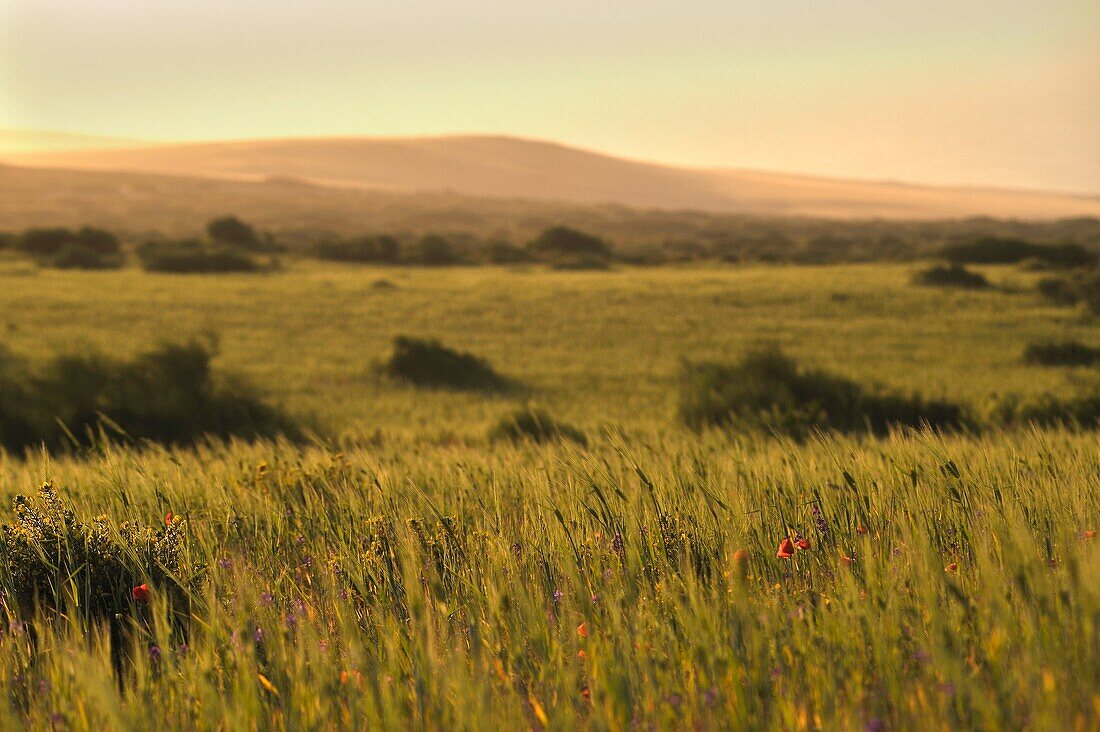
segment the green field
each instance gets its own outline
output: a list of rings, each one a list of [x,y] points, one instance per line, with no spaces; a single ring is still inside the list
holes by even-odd
[[[50,577],[65,608],[29,611],[5,600],[10,622],[0,635],[0,727],[58,729],[485,729],[1096,729],[1100,723],[1100,553],[1100,446],[1096,432],[1025,428],[968,435],[819,436],[802,443],[763,435],[688,431],[676,421],[677,376],[682,359],[732,361],[750,346],[774,341],[801,362],[870,383],[962,401],[978,410],[995,394],[1073,394],[1096,370],[1025,367],[1020,356],[1029,341],[1069,337],[1099,346],[1095,319],[1041,301],[1030,288],[1035,275],[1010,268],[981,269],[997,287],[974,292],[912,286],[906,266],[669,268],[576,272],[492,268],[386,269],[294,262],[272,274],[200,276],[37,270],[16,262],[0,262],[0,329],[5,347],[32,360],[91,349],[128,357],[159,341],[216,332],[221,344],[216,367],[244,375],[275,402],[317,426],[316,442],[209,443],[192,449],[100,444],[75,454],[0,454],[0,492],[5,500],[52,480],[78,517],[164,527],[181,546],[179,573],[192,574],[185,629],[163,622],[169,592],[150,579],[150,603],[130,602],[130,582],[80,583],[75,545],[44,544],[43,565],[71,567]],[[380,378],[372,368],[399,334],[433,337],[483,357],[526,389],[510,396],[416,389]],[[589,445],[492,443],[486,433],[499,418],[527,399],[587,431]],[[84,621],[90,597],[124,597],[128,656],[114,672],[105,626]],[[801,535],[809,541],[788,560],[775,556],[781,539]],[[47,527],[77,526],[71,518],[35,524]],[[5,574],[5,599],[19,593]]]
[[[676,378],[681,360],[729,360],[754,343],[776,342],[796,358],[860,380],[980,404],[993,393],[1071,392],[1088,370],[1054,370],[1021,366],[1021,354],[1027,342],[1056,336],[1096,341],[1095,322],[1039,299],[1028,288],[1037,276],[1002,267],[984,270],[1001,289],[971,293],[909,285],[912,267],[889,265],[786,267],[624,269],[587,273],[495,268],[393,269],[298,263],[273,275],[172,276],[125,270],[114,272],[62,272],[11,264],[0,297],[0,331],[9,350],[34,357],[93,348],[125,357],[158,341],[216,332],[221,342],[219,366],[245,375],[290,410],[316,416],[331,433],[362,430],[420,434],[439,432],[465,437],[478,435],[511,404],[499,397],[407,390],[373,377],[371,364],[385,356],[394,335],[430,336],[487,358],[498,370],[529,387],[528,397],[583,426],[670,429],[674,424]]]

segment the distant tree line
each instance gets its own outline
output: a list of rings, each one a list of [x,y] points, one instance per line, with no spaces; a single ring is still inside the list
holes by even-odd
[[[261,271],[270,267],[280,253],[309,256],[327,261],[436,267],[480,264],[519,265],[536,263],[564,269],[599,269],[617,263],[645,266],[696,262],[805,264],[810,265],[887,261],[906,262],[933,257],[954,265],[987,264],[1017,264],[1033,269],[1095,268],[1100,246],[1100,220],[1084,218],[1049,222],[1011,222],[981,219],[946,222],[865,222],[713,216],[689,212],[623,212],[613,209],[606,212],[607,220],[593,217],[589,226],[549,224],[524,237],[475,234],[477,221],[469,221],[470,231],[374,232],[348,237],[309,231],[284,232],[277,238],[232,215],[210,220],[202,236],[182,239],[157,239],[135,242],[123,250],[116,235],[100,229],[41,228],[0,236],[0,248],[27,254],[44,267],[117,268],[130,253],[147,270],[173,272]],[[521,222],[525,231],[533,222]]]
[[[543,263],[564,268],[602,268],[620,259],[610,245],[600,238],[565,227],[558,226],[549,228],[522,247],[500,240],[494,240],[478,246],[461,246],[441,235],[429,234],[404,243],[392,235],[371,235],[349,238],[327,238],[309,248],[308,253],[319,259],[334,261],[380,264],[400,264],[424,266],[447,266],[481,264],[504,264]]]

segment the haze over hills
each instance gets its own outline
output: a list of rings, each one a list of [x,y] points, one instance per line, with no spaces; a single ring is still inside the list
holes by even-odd
[[[63,196],[66,185],[87,186],[87,171],[165,175],[178,178],[275,184],[287,197],[301,193],[301,186],[287,186],[292,181],[331,190],[335,198],[346,198],[348,190],[410,194],[445,194],[482,199],[502,199],[570,205],[618,205],[639,208],[773,216],[808,216],[842,218],[935,219],[981,216],[1025,219],[1100,216],[1100,197],[988,188],[949,188],[885,182],[839,180],[774,173],[684,168],[622,159],[553,143],[497,136],[461,136],[418,138],[314,138],[120,147],[116,140],[48,148],[45,142],[32,152],[12,152],[0,136],[0,160],[15,166],[52,169],[53,196]],[[263,195],[281,195],[272,188]],[[311,197],[326,196],[313,189]]]

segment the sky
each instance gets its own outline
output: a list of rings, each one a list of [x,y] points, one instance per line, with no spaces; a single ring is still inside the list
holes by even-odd
[[[347,135],[505,134],[553,140],[628,157],[680,164],[944,184],[1009,186],[1100,194],[1100,1],[1089,0],[361,0],[0,0],[0,129],[46,130],[160,141]]]

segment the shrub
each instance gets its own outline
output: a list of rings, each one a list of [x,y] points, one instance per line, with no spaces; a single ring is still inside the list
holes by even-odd
[[[527,245],[528,249],[542,258],[577,257],[604,259],[609,258],[612,254],[611,248],[604,240],[563,226],[556,226],[545,230]]]
[[[1040,261],[1051,267],[1070,268],[1088,265],[1096,261],[1096,255],[1078,244],[1046,245],[1033,244],[1022,239],[987,236],[965,242],[947,245],[938,250],[938,255],[951,262],[961,264],[1010,264],[1019,263],[1029,259]]]
[[[1047,341],[1028,344],[1025,350],[1023,359],[1026,364],[1047,366],[1087,366],[1100,362],[1100,349],[1090,347],[1077,341],[1067,340],[1063,341]]]
[[[60,269],[83,269],[87,270],[116,269],[122,266],[123,262],[122,257],[118,254],[112,254],[102,253],[90,248],[74,244],[66,244],[63,248],[53,255],[45,259],[42,263]]]
[[[1088,270],[1082,270],[1063,277],[1051,277],[1040,279],[1036,286],[1039,293],[1046,298],[1056,303],[1066,305],[1082,304],[1094,314],[1100,314],[1100,268]]]
[[[987,279],[982,275],[968,270],[961,265],[953,264],[948,266],[937,265],[917,273],[913,276],[913,282],[920,285],[946,287],[952,287],[972,289],[981,289],[989,286]]]
[[[207,234],[211,241],[218,242],[251,250],[261,248],[261,241],[253,227],[234,216],[227,216],[210,221],[206,228]]]
[[[766,430],[802,438],[815,428],[852,432],[868,431],[881,434],[896,426],[928,426],[941,429],[964,427],[967,422],[962,409],[957,405],[941,401],[927,401],[918,396],[904,396],[890,393],[870,394],[854,382],[822,371],[800,369],[796,362],[774,347],[748,352],[737,364],[685,363],[682,371],[679,412],[682,421],[693,429],[716,426]]]
[[[120,250],[120,244],[117,238],[109,232],[89,227],[84,227],[75,232],[65,228],[39,229],[30,229],[24,232],[19,240],[19,247],[28,254],[37,257],[48,257],[56,254],[66,247],[80,247],[99,254],[107,255],[118,254]]]
[[[208,273],[251,272],[261,269],[260,263],[248,252],[237,247],[208,243],[197,240],[182,240],[166,242],[146,242],[137,249],[137,254],[145,270],[155,272],[180,273]]]
[[[96,430],[109,429],[130,437],[171,444],[190,444],[206,436],[273,437],[280,434],[295,437],[301,435],[291,421],[279,411],[263,402],[250,387],[233,377],[216,378],[211,367],[212,347],[194,341],[182,344],[167,344],[125,362],[97,354],[57,357],[35,372],[9,355],[0,364],[0,384],[5,398],[0,404],[0,438],[7,449],[19,449],[39,444],[57,448],[76,442],[91,443]]]
[[[197,591],[201,567],[194,562],[186,540],[185,523],[180,520],[165,521],[154,529],[126,523],[114,527],[104,515],[88,521],[80,519],[49,483],[44,484],[35,496],[16,496],[13,502],[14,522],[2,526],[0,546],[7,596],[16,600],[6,608],[27,622],[35,619],[35,611],[81,620],[86,627],[96,623],[109,623],[111,638],[111,655],[117,671],[130,646],[131,618],[136,617],[148,628],[152,609],[134,595],[134,588],[144,584],[149,588],[150,597],[164,598],[169,612],[169,626],[177,635],[177,642],[185,642],[191,592]]]
[[[29,229],[18,238],[18,248],[31,256],[42,266],[70,269],[99,269],[116,268],[122,266],[121,247],[119,241],[113,234],[99,229],[84,227],[75,232],[64,228],[42,229]]]
[[[318,243],[312,248],[311,253],[317,258],[331,261],[371,263],[371,262],[388,263],[397,262],[399,247],[397,240],[392,237],[384,236],[367,236],[350,239],[338,240],[329,240]]]
[[[587,445],[587,439],[581,430],[553,419],[548,412],[541,408],[525,406],[502,418],[490,432],[490,440],[507,440],[515,442],[526,441],[541,443],[557,440],[570,440],[583,445]]]
[[[428,266],[449,266],[461,263],[461,259],[449,241],[439,235],[427,235],[418,240],[412,247],[408,256],[408,262]]]
[[[494,241],[489,243],[486,252],[489,263],[501,265],[522,264],[533,262],[534,258],[530,252],[507,242],[501,241]]]
[[[394,339],[392,353],[382,367],[383,374],[405,381],[417,386],[471,390],[499,390],[508,386],[508,381],[497,373],[486,361],[474,355],[453,350],[442,345],[436,340],[428,340],[400,336]]]
[[[1091,390],[1070,398],[1063,398],[1047,393],[1024,397],[1017,395],[1007,395],[995,399],[988,411],[990,421],[1008,426],[1021,425],[1054,426],[1087,429],[1100,429],[1100,387]]]

